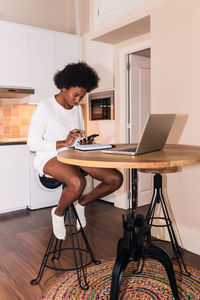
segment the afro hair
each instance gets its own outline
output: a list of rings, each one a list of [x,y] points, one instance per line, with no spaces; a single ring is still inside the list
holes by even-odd
[[[63,88],[69,89],[71,87],[80,87],[86,89],[86,92],[89,92],[94,89],[98,87],[99,78],[97,72],[92,68],[84,62],[79,62],[77,63],[71,63],[65,66],[66,67],[62,70],[57,72],[54,77],[54,81],[57,88],[61,90]]]

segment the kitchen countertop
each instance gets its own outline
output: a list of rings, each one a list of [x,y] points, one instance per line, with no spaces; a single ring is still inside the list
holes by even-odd
[[[3,138],[5,139],[0,139],[0,146],[9,145],[15,145],[26,144],[27,142],[27,138]]]

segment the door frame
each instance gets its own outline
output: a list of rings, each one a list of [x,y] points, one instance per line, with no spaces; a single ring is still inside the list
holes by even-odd
[[[127,128],[128,114],[128,80],[127,71],[128,55],[135,52],[151,48],[150,38],[141,42],[132,44],[121,49],[120,50],[120,60],[119,64],[120,70],[120,99],[125,99],[125,105],[122,107],[120,107],[120,120],[124,120],[123,121],[120,126],[120,142],[123,143],[127,143],[128,141],[128,132]],[[121,205],[124,209],[128,209],[130,204],[128,203],[130,203],[129,198],[130,200],[130,192],[127,191],[127,197],[122,197],[121,201]],[[130,170],[126,170],[124,175],[126,182],[128,179]],[[130,181],[128,185],[130,189]]]

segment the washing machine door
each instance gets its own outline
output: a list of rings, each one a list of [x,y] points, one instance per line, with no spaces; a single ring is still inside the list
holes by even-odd
[[[45,188],[50,189],[56,189],[62,185],[62,183],[54,178],[50,178],[45,176],[40,176],[39,174],[39,179],[41,183]]]
[[[47,207],[57,205],[60,198],[60,196],[62,192],[62,183],[54,178],[48,178],[44,176],[39,176],[38,172],[34,169],[34,175],[31,179],[30,192],[30,204],[28,207],[31,209],[35,209]]]
[[[44,176],[40,176],[36,170],[34,170],[34,179],[37,186],[41,189],[48,192],[53,192],[61,189],[62,183],[54,178]]]
[[[57,205],[61,195],[62,191],[62,183],[53,178],[48,178],[43,176],[39,176],[38,171],[36,171],[33,165],[34,157],[35,159],[35,154],[34,152],[30,152],[30,161],[29,166],[30,178],[29,176],[30,182],[30,199],[28,207],[31,209],[37,209],[52,206]]]

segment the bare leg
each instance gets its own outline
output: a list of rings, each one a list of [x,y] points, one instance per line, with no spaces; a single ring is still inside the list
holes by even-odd
[[[79,203],[83,206],[84,206],[93,201],[110,194],[117,190],[122,185],[123,181],[123,177],[120,171],[116,170],[117,169],[105,168],[99,168],[81,167],[82,171],[83,170],[92,177],[96,179],[101,181],[101,183],[93,190],[89,193],[86,195],[80,197],[79,199]]]
[[[123,176],[118,170],[109,168],[101,168],[81,167],[81,169],[94,178],[102,182],[97,187],[86,195],[82,197],[82,193],[85,189],[86,181],[84,174],[80,172],[80,168],[75,166],[70,165],[59,162],[55,156],[45,164],[43,172],[53,177],[62,182],[66,183],[66,187],[63,191],[59,203],[55,212],[57,216],[62,216],[66,208],[72,203],[76,200],[80,198],[79,203],[83,206],[102,197],[106,196],[112,193],[118,189],[122,185],[123,181]]]
[[[57,207],[55,211],[56,216],[63,216],[66,208],[75,201],[82,195],[84,188],[85,190],[86,181],[85,177],[81,172],[79,167],[74,166],[62,163],[58,161],[56,157],[54,157],[47,162],[44,167],[43,172],[66,184],[66,186],[63,190]]]
[[[82,196],[86,183],[85,175],[81,171],[79,167],[66,164],[59,162],[56,157],[54,157],[46,163],[43,170],[45,174],[47,174],[66,184],[66,186],[63,190],[57,207],[51,210],[52,218],[53,230],[56,237],[60,239],[65,239],[66,231],[64,223],[64,212],[68,206],[78,199],[79,203],[75,207],[83,228],[86,224],[84,208],[85,205],[95,200],[110,194],[116,190],[120,187],[123,181],[122,175],[119,171],[115,169],[82,167],[82,169],[85,173],[90,175],[94,178],[100,180],[101,182],[95,189],[86,195]],[[79,221],[77,219],[77,229],[81,228],[80,227]]]

